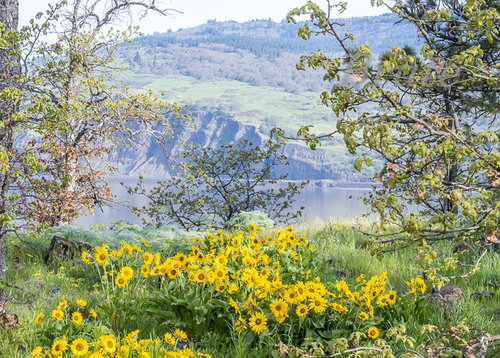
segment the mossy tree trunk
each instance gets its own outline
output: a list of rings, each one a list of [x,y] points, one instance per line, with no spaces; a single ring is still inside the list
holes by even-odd
[[[8,197],[11,178],[9,160],[15,139],[15,133],[16,121],[13,117],[17,110],[16,97],[11,89],[16,87],[15,79],[20,73],[20,65],[19,56],[15,54],[10,46],[2,46],[0,49],[0,279],[5,276],[6,268],[6,236],[10,214]],[[17,30],[18,24],[18,0],[0,0],[0,22],[5,24],[5,33]]]

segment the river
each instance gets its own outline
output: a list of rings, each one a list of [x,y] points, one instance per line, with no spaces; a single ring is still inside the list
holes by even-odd
[[[296,200],[293,206],[296,209],[304,205],[302,221],[321,219],[323,221],[327,221],[331,219],[338,220],[352,220],[360,216],[366,212],[366,208],[362,201],[363,196],[371,191],[370,185],[346,184],[333,186],[322,182],[310,183],[296,196]],[[101,209],[96,209],[94,214],[82,217],[75,221],[74,225],[80,227],[89,227],[95,224],[110,224],[114,222],[122,220],[127,221],[133,224],[142,224],[141,220],[131,213],[127,205],[124,203]],[[118,201],[129,201],[130,205],[137,206],[146,205],[148,201],[145,197],[137,195],[132,196],[128,194],[125,188],[119,184],[119,180],[115,180],[111,182],[111,186]],[[135,184],[132,180],[128,179],[124,182],[128,185]],[[146,181],[149,185],[153,185],[155,180]]]

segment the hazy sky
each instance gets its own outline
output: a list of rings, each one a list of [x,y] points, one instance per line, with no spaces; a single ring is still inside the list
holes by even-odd
[[[144,20],[134,22],[141,27],[142,33],[165,32],[170,28],[174,30],[180,28],[191,27],[205,23],[210,19],[215,19],[220,21],[227,20],[244,21],[254,19],[270,18],[276,21],[281,21],[291,9],[305,4],[308,0],[157,0],[156,3],[163,5],[158,7],[172,8],[182,11],[184,14],[175,14],[167,18],[156,15],[150,15]],[[24,25],[40,11],[46,9],[48,3],[55,3],[55,0],[19,0],[20,10],[20,24]],[[348,11],[344,13],[342,17],[378,15],[386,11],[382,8],[371,7],[369,0],[349,0]],[[316,0],[319,5],[324,4],[325,0]]]

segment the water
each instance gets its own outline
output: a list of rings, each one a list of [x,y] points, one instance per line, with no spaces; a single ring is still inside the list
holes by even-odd
[[[341,220],[351,220],[366,213],[366,208],[361,199],[371,190],[368,186],[363,188],[345,187],[323,187],[312,184],[308,184],[296,198],[294,205],[294,210],[304,206],[302,221],[319,219],[326,221],[330,219]],[[104,210],[96,209],[94,215],[85,216],[77,220],[74,225],[80,227],[89,227],[95,224],[110,224],[120,220],[124,220],[134,224],[142,225],[141,219],[132,214],[125,204],[102,208]],[[130,205],[135,206],[140,206],[147,205],[148,201],[146,197],[137,195],[132,196],[127,193],[125,188],[119,184],[120,180],[115,180],[111,185],[114,193],[117,197],[117,201],[129,201]],[[134,185],[134,180],[122,180],[128,185]],[[154,185],[156,180],[146,181],[146,185]]]

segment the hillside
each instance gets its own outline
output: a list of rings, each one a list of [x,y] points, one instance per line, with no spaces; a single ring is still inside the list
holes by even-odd
[[[168,149],[168,160],[163,148],[150,138],[144,138],[138,151],[123,148],[119,154],[120,160],[120,166],[119,171],[133,177],[141,175],[145,177],[168,177],[171,173],[171,160],[175,160],[182,153],[183,147],[182,143],[195,143],[204,146],[216,146],[246,139],[260,145],[267,137],[259,134],[256,128],[239,122],[226,113],[215,111],[207,111],[195,109],[193,116],[197,119],[188,126],[178,130],[174,135],[179,141],[171,143]],[[290,165],[276,168],[275,172],[276,176],[288,172],[288,179],[295,180],[309,179],[320,180],[326,179],[343,182],[369,181],[369,176],[361,176],[356,172],[352,172],[351,167],[352,158],[338,142],[336,147],[312,151],[308,147],[292,143],[285,145],[284,152],[289,159]]]
[[[141,37],[136,40],[136,46],[127,46],[122,53],[127,62],[134,67],[135,72],[159,75],[172,74],[188,76],[204,81],[223,79],[240,81],[255,86],[268,86],[281,88],[293,93],[322,90],[324,86],[321,80],[323,74],[311,72],[298,72],[295,67],[300,56],[321,49],[326,53],[333,54],[342,50],[330,39],[323,36],[315,36],[307,42],[297,36],[298,25],[290,24],[284,22],[278,23],[268,20],[255,20],[247,23],[227,22],[212,22],[193,28]],[[411,25],[403,23],[396,24],[397,17],[387,14],[382,16],[344,19],[346,32],[354,34],[353,47],[367,42],[375,55],[374,62],[381,53],[392,47],[399,45],[418,46],[416,33]]]
[[[135,45],[123,45],[118,53],[120,62],[131,68],[120,76],[129,86],[136,90],[152,89],[159,93],[164,92],[169,100],[191,105],[204,114],[197,119],[212,121],[215,115],[219,121],[225,118],[251,128],[260,136],[265,137],[273,127],[278,126],[293,134],[303,123],[312,123],[316,132],[326,132],[335,127],[336,117],[331,111],[320,103],[319,93],[329,86],[322,81],[323,74],[319,71],[297,71],[296,65],[301,55],[321,49],[329,53],[339,52],[328,38],[317,36],[307,42],[296,36],[298,26],[284,22],[278,23],[268,20],[255,20],[246,23],[210,21],[198,27],[145,36],[135,39]],[[311,175],[315,178],[340,180],[347,178],[363,181],[352,168],[352,157],[345,151],[342,141],[338,139],[324,144],[323,148],[314,153],[299,143],[287,148],[294,170],[294,176]],[[418,48],[416,33],[410,25],[402,23],[396,24],[397,18],[391,14],[383,16],[345,19],[346,32],[351,32],[359,40],[352,45],[367,42],[375,54],[375,62],[379,54],[393,46],[406,44]],[[141,153],[134,159],[129,152],[126,160],[148,166],[143,168],[127,165],[122,166],[123,174],[132,174],[142,171],[152,176],[165,174],[164,163],[152,167],[151,162],[158,162],[158,158],[146,158]],[[215,135],[217,127],[203,123],[195,125],[201,128],[212,128],[192,137],[196,144],[213,145],[220,144],[221,140]],[[155,153],[151,147],[146,153]],[[310,164],[316,169],[311,171]]]

